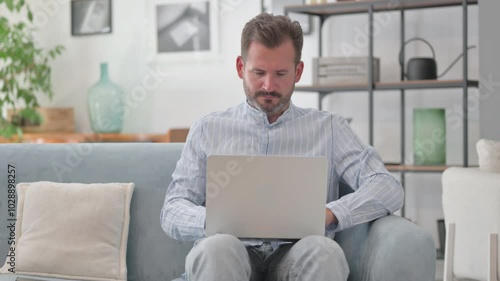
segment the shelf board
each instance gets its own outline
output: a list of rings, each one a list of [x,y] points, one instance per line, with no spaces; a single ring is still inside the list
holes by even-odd
[[[417,80],[415,81],[387,82],[379,82],[375,83],[374,90],[395,90],[426,89],[453,88],[460,88],[464,86],[464,84],[468,87],[478,87],[479,81],[471,80],[465,82],[462,80]],[[369,89],[368,84],[358,83],[340,83],[342,84],[330,85],[297,86],[295,88],[296,91],[313,92],[327,93],[341,91],[368,91]]]
[[[452,166],[427,166],[407,165],[387,164],[385,166],[388,171],[393,172],[433,172],[431,173],[438,172],[443,172],[448,168]]]
[[[383,82],[375,83],[375,87],[377,90],[410,89],[425,89],[448,88],[460,88],[464,86],[464,83],[468,87],[478,87],[479,83],[478,81],[468,80],[470,81],[458,80],[416,80],[414,81],[388,82]]]
[[[364,84],[344,83],[346,84],[326,85],[322,85],[300,86],[296,86],[295,89],[296,91],[315,92],[320,92],[325,93],[339,91],[367,91],[369,90],[368,85]]]
[[[286,6],[284,11],[287,13],[300,13],[312,15],[322,16],[341,15],[346,14],[367,13],[370,5],[375,12],[380,12],[385,11],[385,12],[416,9],[433,8],[453,6],[458,6],[462,5],[462,0],[401,0],[397,1],[391,0],[363,0],[361,1],[357,1],[341,2],[321,4]],[[473,5],[478,3],[478,0],[467,0],[468,5]]]

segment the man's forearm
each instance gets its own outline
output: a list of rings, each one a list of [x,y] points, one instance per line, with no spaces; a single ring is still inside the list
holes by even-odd
[[[391,175],[385,174],[379,174],[369,181],[369,186],[365,186],[361,187],[354,193],[327,204],[327,208],[333,211],[338,220],[338,230],[342,230],[355,225],[375,219],[393,212],[399,209],[403,203],[404,193],[400,184]]]
[[[205,237],[206,208],[202,206],[197,206],[184,199],[177,199],[169,202],[167,201],[162,209],[161,218],[161,224],[163,229],[167,235],[177,240],[186,241],[193,241]]]
[[[327,227],[333,223],[337,224],[338,222],[338,220],[334,213],[330,210],[331,209],[326,208],[326,221],[325,223]]]

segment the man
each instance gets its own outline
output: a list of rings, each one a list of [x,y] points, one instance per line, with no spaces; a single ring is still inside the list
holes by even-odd
[[[173,175],[173,180],[168,189],[161,215],[162,228],[170,236],[179,240],[196,240],[195,245],[186,259],[186,280],[199,281],[315,280],[321,281],[346,280],[349,270],[343,251],[333,239],[335,232],[392,213],[401,207],[403,202],[403,188],[387,171],[380,158],[372,147],[363,144],[348,125],[345,119],[332,113],[296,107],[290,100],[295,84],[300,80],[304,66],[301,57],[303,35],[299,24],[283,16],[275,16],[263,13],[248,22],[243,29],[240,55],[235,62],[238,74],[242,81],[247,102],[222,112],[212,113],[198,120],[192,127],[180,160]],[[295,243],[282,243],[255,241],[241,241],[229,235],[221,234],[205,238],[205,179],[207,156],[212,154],[326,156],[329,165],[325,236],[309,236]],[[338,185],[341,180],[353,188],[356,192],[338,199]]]

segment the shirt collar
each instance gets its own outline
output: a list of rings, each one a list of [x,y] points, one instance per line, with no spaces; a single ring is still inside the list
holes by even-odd
[[[290,101],[290,105],[286,111],[277,119],[277,121],[272,124],[269,124],[269,122],[267,118],[267,115],[261,111],[253,107],[246,100],[245,105],[246,113],[250,115],[255,120],[260,124],[263,124],[269,126],[275,126],[287,120],[292,118],[293,114],[293,111],[295,110],[295,106],[292,101],[291,103]]]

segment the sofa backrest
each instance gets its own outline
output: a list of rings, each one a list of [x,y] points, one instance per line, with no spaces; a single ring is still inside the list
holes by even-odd
[[[177,161],[180,157],[183,144],[163,143],[83,143],[79,144],[6,144],[0,145],[0,210],[0,260],[2,265],[7,253],[7,240],[8,236],[7,221],[8,209],[7,198],[7,165],[13,165],[16,170],[16,183],[42,181],[92,183],[121,182],[135,182],[135,190],[132,198],[129,235],[127,255],[128,275],[128,281],[140,280],[146,281],[171,280],[181,275],[184,270],[184,259],[191,248],[192,243],[182,243],[168,238],[160,226],[160,212],[171,177]]]

